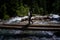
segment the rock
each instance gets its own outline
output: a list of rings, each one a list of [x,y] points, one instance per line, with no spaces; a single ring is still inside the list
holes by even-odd
[[[60,32],[58,31],[59,32],[55,32],[54,34],[56,37],[60,37]]]

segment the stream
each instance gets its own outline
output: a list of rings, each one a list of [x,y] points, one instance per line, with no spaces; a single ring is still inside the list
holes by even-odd
[[[60,40],[60,32],[58,31],[39,31],[41,30],[37,31],[36,29],[36,31],[30,30],[24,30],[26,31],[19,30],[15,30],[11,29],[13,30],[7,29],[0,29],[0,40]]]

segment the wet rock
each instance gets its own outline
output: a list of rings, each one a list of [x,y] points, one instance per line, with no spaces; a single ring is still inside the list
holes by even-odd
[[[7,30],[7,29],[4,29],[2,30],[0,29],[0,34],[4,34],[4,35],[0,35],[0,39],[2,40],[4,38],[4,40],[19,40],[19,39],[22,40],[26,38],[26,40],[29,40],[30,39],[30,40],[60,40],[60,36],[59,35],[60,35],[60,32],[56,32],[56,31],[21,31],[21,30]],[[23,38],[21,39],[21,38]],[[5,38],[4,37],[5,37]]]
[[[60,37],[60,32],[56,32],[53,34],[57,37]]]
[[[53,36],[53,32],[49,31],[42,31],[41,34],[45,36],[43,37],[51,38]]]

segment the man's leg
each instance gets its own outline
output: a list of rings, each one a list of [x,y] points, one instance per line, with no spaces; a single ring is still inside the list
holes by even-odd
[[[33,21],[31,19],[31,21],[33,25]]]
[[[29,25],[31,21],[31,17],[29,17],[28,22],[29,20]]]

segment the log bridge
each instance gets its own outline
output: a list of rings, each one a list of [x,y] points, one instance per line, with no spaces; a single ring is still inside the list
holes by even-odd
[[[34,24],[29,24],[31,25],[27,24],[20,24],[22,25],[18,24],[0,24],[0,29],[12,29],[25,30],[41,30],[52,31],[50,30],[55,31],[60,31],[60,24],[47,24],[43,25],[43,24],[40,25],[36,24],[38,25]]]

